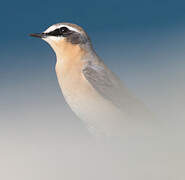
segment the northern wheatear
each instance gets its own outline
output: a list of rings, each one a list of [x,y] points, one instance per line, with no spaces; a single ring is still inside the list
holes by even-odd
[[[94,50],[88,36],[84,30],[77,25],[68,23],[59,23],[53,25],[41,34],[29,34],[32,36],[41,38],[51,45],[56,54],[57,61],[56,64],[56,70],[57,78],[65,99],[75,114],[87,124],[90,129],[96,132],[111,135],[115,135],[120,134],[126,130],[129,131],[138,129],[142,122],[149,119],[150,115],[143,104],[138,99],[133,96],[114,73],[112,73],[97,55]]]

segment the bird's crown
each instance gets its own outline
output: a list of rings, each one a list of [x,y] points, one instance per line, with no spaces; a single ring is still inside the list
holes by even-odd
[[[43,39],[48,42],[49,41],[61,41],[59,40],[64,39],[67,41],[72,43],[73,44],[85,44],[89,42],[90,42],[89,38],[85,31],[79,26],[75,24],[67,23],[57,23],[59,24],[55,24],[46,29],[43,33],[37,34],[31,34],[31,36],[39,37]]]

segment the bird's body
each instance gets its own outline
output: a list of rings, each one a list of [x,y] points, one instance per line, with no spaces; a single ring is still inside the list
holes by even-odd
[[[122,84],[118,77],[108,69],[106,65],[102,62],[93,49],[89,38],[82,28],[76,25],[67,23],[60,23],[52,26],[42,33],[43,39],[49,43],[54,50],[57,58],[56,69],[57,78],[65,99],[75,114],[87,124],[90,129],[96,132],[111,135],[118,135],[123,133],[126,128],[134,130],[144,121],[149,121],[150,116],[144,105],[131,94]],[[60,39],[58,34],[62,34]],[[65,33],[61,33],[65,30]],[[61,27],[63,30],[60,31]]]
[[[101,96],[85,77],[83,71],[88,63],[88,54],[82,53],[84,57],[78,57],[76,54],[75,58],[69,59],[64,58],[61,62],[60,56],[57,57],[56,70],[57,78],[66,101],[77,116],[81,119],[87,124],[89,128],[94,130],[98,129],[98,126],[102,126],[101,129],[109,125],[110,127],[109,132],[113,127],[116,122],[115,121],[112,125],[108,124],[109,119],[113,119],[118,122],[118,116],[121,117],[123,113],[109,101]],[[102,122],[105,120],[106,122]]]

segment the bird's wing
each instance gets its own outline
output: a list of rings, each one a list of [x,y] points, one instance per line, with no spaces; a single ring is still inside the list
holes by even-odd
[[[88,81],[97,92],[102,96],[124,112],[132,116],[138,117],[139,116],[143,116],[143,112],[146,116],[146,112],[148,115],[148,110],[146,110],[145,105],[132,95],[126,87],[124,87],[122,83],[117,76],[113,73],[101,62],[102,63],[95,64],[89,63],[84,66],[83,70],[83,74]]]

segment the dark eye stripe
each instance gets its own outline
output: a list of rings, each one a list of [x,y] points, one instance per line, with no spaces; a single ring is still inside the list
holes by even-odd
[[[48,33],[46,34],[48,35],[55,36],[59,36],[60,34],[60,30],[59,29],[55,29],[55,30]]]
[[[62,28],[55,29],[55,30],[45,34],[48,34],[46,35],[55,36],[62,36],[66,37],[66,36],[71,34],[73,32],[71,31],[66,27],[60,27]]]

